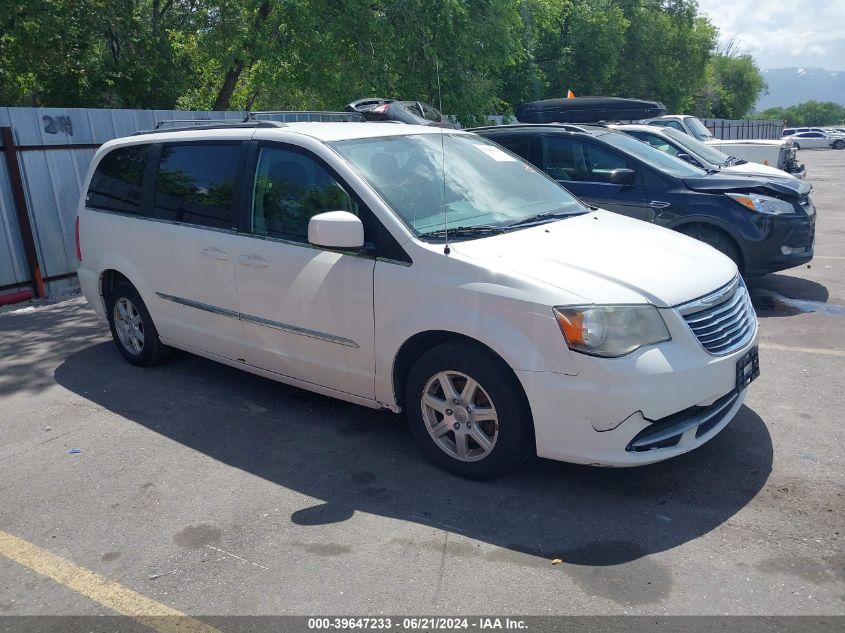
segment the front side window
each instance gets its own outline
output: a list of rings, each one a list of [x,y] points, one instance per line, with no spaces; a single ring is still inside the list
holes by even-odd
[[[490,140],[493,140],[510,151],[527,160],[529,157],[529,153],[531,137],[525,135],[505,134],[495,136]]]
[[[701,157],[707,162],[714,165],[722,165],[727,163],[729,159],[728,155],[701,141],[682,132],[678,132],[672,129],[668,129],[663,132],[686,149],[692,155]]]
[[[405,224],[418,236],[446,228],[505,227],[544,213],[575,215],[588,211],[579,201],[537,169],[493,143],[474,134],[435,133],[412,133],[390,136],[337,141],[330,144],[375,190]]]
[[[545,170],[551,176],[557,180],[572,181],[600,182],[609,183],[613,170],[631,167],[623,156],[577,139],[559,136],[545,138],[543,153]]]
[[[679,178],[698,177],[706,175],[705,171],[682,160],[664,153],[621,132],[609,132],[600,136],[600,140],[641,162],[666,174]]]
[[[149,144],[120,147],[111,151],[101,159],[92,177],[86,200],[89,207],[143,216],[142,201],[142,192],[144,176],[150,148]]]
[[[233,206],[234,186],[241,149],[240,143],[232,144],[204,144],[163,145],[156,183],[154,208],[157,217],[177,222],[222,229],[232,229],[235,225]]]
[[[342,210],[358,214],[358,209],[354,200],[330,173],[319,163],[305,154],[275,147],[262,147],[259,152],[253,189],[250,229],[252,234],[306,243],[308,239],[308,225],[312,216],[325,212]]]

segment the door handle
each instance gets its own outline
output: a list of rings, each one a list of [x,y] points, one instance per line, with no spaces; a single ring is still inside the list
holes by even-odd
[[[670,203],[661,201],[652,201],[649,203],[649,207],[657,209],[661,209],[670,206]]]
[[[259,268],[264,268],[268,267],[269,263],[267,260],[257,255],[240,255],[238,259],[241,264]]]
[[[210,258],[223,261],[229,259],[229,254],[215,247],[211,247],[202,249],[203,255]]]

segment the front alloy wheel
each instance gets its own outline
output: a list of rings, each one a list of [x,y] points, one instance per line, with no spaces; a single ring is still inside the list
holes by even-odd
[[[465,462],[478,461],[488,456],[495,446],[499,435],[498,418],[495,407],[486,391],[472,377],[457,371],[442,371],[433,376],[426,385],[421,402],[423,418],[429,435],[439,448],[452,458]]]
[[[442,468],[461,477],[482,480],[495,478],[514,470],[534,451],[533,425],[529,406],[519,381],[509,366],[498,356],[478,345],[467,341],[449,341],[436,346],[424,353],[412,366],[406,382],[404,403],[413,436],[425,456]]]

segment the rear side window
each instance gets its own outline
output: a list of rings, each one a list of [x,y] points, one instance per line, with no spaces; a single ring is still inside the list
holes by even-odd
[[[146,144],[121,147],[113,150],[104,156],[99,163],[92,178],[86,198],[87,205],[94,208],[136,215],[147,215],[142,206],[142,194],[144,175],[151,145]]]
[[[162,146],[155,193],[154,204],[156,216],[162,219],[184,223],[223,229],[235,228],[236,223],[233,212],[234,188],[241,150],[241,143],[231,144],[200,144],[166,145]]]

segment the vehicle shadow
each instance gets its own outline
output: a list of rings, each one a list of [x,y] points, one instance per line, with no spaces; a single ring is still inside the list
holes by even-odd
[[[742,509],[763,487],[773,467],[772,440],[762,419],[746,406],[721,434],[696,451],[667,462],[633,469],[602,469],[534,459],[512,476],[486,483],[467,481],[451,476],[425,461],[417,452],[403,417],[351,405],[267,380],[187,354],[179,354],[168,363],[153,369],[138,369],[124,363],[111,343],[100,343],[70,355],[55,371],[55,382],[106,409],[224,463],[323,502],[291,513],[290,521],[302,526],[342,522],[358,511],[424,524],[499,546],[493,550],[455,543],[461,556],[510,561],[527,566],[548,566],[551,558],[584,568],[582,582],[592,583],[589,567],[620,565],[681,545],[714,529]],[[406,546],[441,550],[446,546],[442,538],[426,542],[403,542]]]
[[[802,278],[779,274],[771,274],[761,278],[751,279],[746,281],[755,311],[760,318],[792,316],[810,312],[821,312],[839,314],[845,314],[845,307],[827,303],[829,296],[828,289],[820,283]]]

